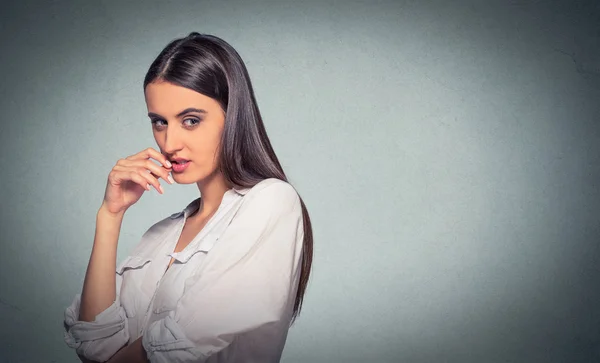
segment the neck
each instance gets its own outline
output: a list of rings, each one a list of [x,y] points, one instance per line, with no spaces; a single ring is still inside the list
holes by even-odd
[[[221,174],[220,173],[214,176],[198,182],[197,183],[201,196],[201,202],[198,210],[194,215],[194,217],[201,219],[205,218],[214,213],[218,208],[226,191],[230,189],[231,187],[227,185]]]

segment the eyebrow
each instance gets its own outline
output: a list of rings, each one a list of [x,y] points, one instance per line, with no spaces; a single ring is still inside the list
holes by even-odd
[[[187,108],[185,109],[176,115],[176,117],[180,117],[187,113],[194,112],[206,114],[208,112],[207,111],[203,109],[193,108]],[[149,117],[164,118],[162,116],[152,112],[149,112],[148,115]]]

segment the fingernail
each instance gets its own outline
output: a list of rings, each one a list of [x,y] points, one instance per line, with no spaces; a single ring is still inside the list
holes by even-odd
[[[172,165],[169,160],[166,160],[166,164],[168,168],[169,166],[169,168],[173,166]]]
[[[162,185],[159,185],[160,192],[163,193],[164,193],[164,191],[162,187]]]
[[[174,180],[170,174],[169,173],[168,178],[169,182],[172,184],[174,184]]]

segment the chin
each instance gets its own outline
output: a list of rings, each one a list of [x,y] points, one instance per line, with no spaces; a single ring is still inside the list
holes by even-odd
[[[180,178],[183,180],[178,180],[176,181],[180,184],[192,184],[196,183],[201,179],[197,177],[187,177],[183,178]]]
[[[191,184],[201,182],[201,183],[210,180],[214,175],[214,173],[210,174],[206,173],[193,173],[195,174],[189,173],[190,174],[183,173],[183,174],[178,176],[177,181],[180,184]]]

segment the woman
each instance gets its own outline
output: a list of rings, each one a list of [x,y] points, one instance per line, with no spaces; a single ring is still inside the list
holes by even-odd
[[[82,290],[65,311],[65,340],[84,362],[279,362],[289,328],[300,311],[311,268],[312,254],[312,228],[305,205],[287,179],[268,139],[245,65],[239,55],[228,43],[216,37],[193,32],[169,43],[152,64],[144,80],[144,93],[154,136],[160,151],[150,148],[118,161],[109,174],[104,199],[97,213],[95,238]],[[182,210],[152,225],[130,255],[116,267],[117,242],[124,213],[152,186],[163,195],[159,177],[170,183],[197,184],[201,195]]]

